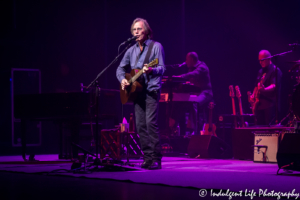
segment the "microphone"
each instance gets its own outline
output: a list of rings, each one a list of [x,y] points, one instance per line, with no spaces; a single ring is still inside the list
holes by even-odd
[[[174,68],[181,67],[184,65],[186,65],[186,62],[181,63],[183,64],[177,64],[169,65],[165,65],[166,67],[170,67]]]
[[[184,63],[178,65],[178,67],[183,67],[181,66],[186,65],[186,62],[182,62]]]
[[[129,38],[125,41],[122,43],[120,44],[123,45],[132,41],[136,39],[138,36],[134,36],[130,38]]]

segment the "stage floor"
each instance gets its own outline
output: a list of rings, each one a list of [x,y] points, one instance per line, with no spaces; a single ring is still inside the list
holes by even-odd
[[[130,160],[135,166],[129,171],[109,172],[105,171],[97,172],[93,172],[89,174],[82,174],[66,173],[61,171],[58,173],[52,173],[47,175],[55,175],[95,179],[108,180],[127,181],[135,183],[156,184],[168,186],[183,187],[202,189],[219,189],[228,190],[236,192],[243,191],[255,191],[258,195],[261,190],[280,192],[289,192],[300,193],[300,173],[296,172],[289,174],[276,175],[278,167],[277,164],[265,163],[254,163],[253,161],[231,160],[209,159],[196,159],[177,157],[162,157],[162,170],[145,170],[140,168],[141,160]],[[71,170],[71,163],[64,162],[58,163],[32,164],[28,161],[26,164],[19,162],[16,164],[6,164],[3,162],[22,161],[21,156],[2,156],[0,159],[0,171],[15,172],[19,172],[31,174],[43,174],[60,169]],[[58,155],[38,155],[34,158],[41,161],[58,161]]]

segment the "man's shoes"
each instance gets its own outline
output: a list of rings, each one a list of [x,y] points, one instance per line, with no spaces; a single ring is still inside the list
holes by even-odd
[[[157,161],[153,161],[152,164],[147,168],[150,170],[162,169],[161,168],[161,162]]]
[[[146,168],[146,169],[150,166],[152,162],[150,161],[145,161],[141,164],[141,168]]]

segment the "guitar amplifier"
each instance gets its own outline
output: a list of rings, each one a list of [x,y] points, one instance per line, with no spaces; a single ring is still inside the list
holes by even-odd
[[[281,132],[258,131],[257,131],[255,131],[254,134],[255,135],[254,140],[254,162],[268,162],[277,163],[277,159],[276,157],[278,149],[278,148]]]

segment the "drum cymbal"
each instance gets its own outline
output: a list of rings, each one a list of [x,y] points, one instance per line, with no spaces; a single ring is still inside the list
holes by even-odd
[[[287,63],[298,64],[300,64],[300,60],[296,60],[298,61],[287,61]]]

